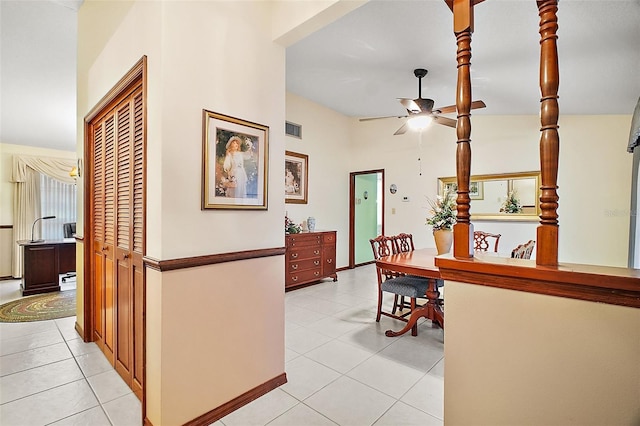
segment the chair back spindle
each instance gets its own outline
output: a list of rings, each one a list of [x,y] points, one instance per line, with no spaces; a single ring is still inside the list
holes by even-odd
[[[474,251],[480,251],[487,252],[493,244],[493,252],[498,252],[498,246],[501,234],[494,234],[481,231],[474,231]]]
[[[529,240],[528,242],[520,245],[513,249],[511,255],[512,258],[525,259],[530,259],[535,245],[535,240]]]

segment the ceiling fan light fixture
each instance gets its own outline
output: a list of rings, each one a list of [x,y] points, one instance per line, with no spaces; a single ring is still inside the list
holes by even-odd
[[[422,130],[426,128],[432,123],[433,119],[431,116],[421,115],[422,116],[417,116],[409,118],[408,123],[409,127],[414,130]]]

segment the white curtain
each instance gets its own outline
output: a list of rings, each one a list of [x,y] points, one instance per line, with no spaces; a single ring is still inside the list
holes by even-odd
[[[64,223],[76,222],[77,210],[76,206],[77,202],[77,196],[76,185],[64,183],[43,174],[39,174],[41,211],[42,216],[48,216],[53,215],[57,218],[49,220],[44,220],[40,222],[42,230],[41,237],[46,240],[60,240],[64,238],[63,227]]]
[[[13,156],[13,164],[11,182],[15,183],[13,221],[14,243],[12,253],[12,275],[16,278],[22,277],[22,249],[16,241],[31,239],[31,230],[34,220],[42,215],[40,204],[40,173],[66,183],[74,183],[74,179],[69,174],[72,167],[76,165],[76,160],[30,156]]]

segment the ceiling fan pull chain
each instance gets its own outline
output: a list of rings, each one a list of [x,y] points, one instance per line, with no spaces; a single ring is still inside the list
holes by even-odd
[[[418,158],[419,172],[419,176],[422,176],[421,160],[422,152],[422,138],[423,132],[421,129],[419,132],[419,154]]]

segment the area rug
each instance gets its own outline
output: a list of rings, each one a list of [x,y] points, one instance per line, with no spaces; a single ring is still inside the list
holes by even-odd
[[[26,297],[0,305],[0,322],[26,322],[48,320],[62,318],[76,315],[76,289],[30,296]]]

